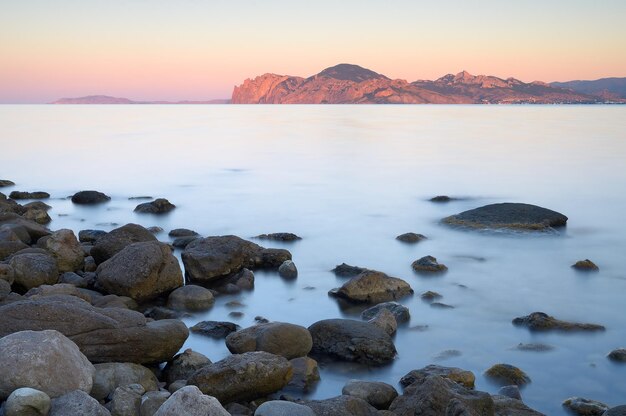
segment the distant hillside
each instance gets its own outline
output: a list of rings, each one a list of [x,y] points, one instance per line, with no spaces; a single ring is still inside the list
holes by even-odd
[[[596,95],[609,99],[626,99],[626,78],[620,78],[615,77],[611,78],[605,78],[589,81],[584,81],[580,80],[564,82],[553,82],[550,85],[562,88],[567,88],[582,93]]]
[[[114,97],[103,95],[94,95],[90,96],[71,98],[62,98],[49,104],[126,104],[226,104],[230,103],[230,99],[218,99],[203,101],[179,101],[175,102],[167,101],[136,101],[126,98]]]

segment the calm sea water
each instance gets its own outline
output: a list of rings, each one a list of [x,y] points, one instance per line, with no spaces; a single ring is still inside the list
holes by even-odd
[[[297,281],[287,282],[270,272],[257,271],[255,291],[220,298],[211,310],[184,320],[190,326],[201,320],[230,320],[249,327],[257,315],[307,326],[321,319],[343,317],[359,319],[358,310],[344,311],[326,291],[343,283],[328,270],[341,262],[374,268],[409,281],[417,295],[403,301],[411,310],[412,320],[394,336],[399,356],[391,366],[368,369],[339,366],[321,368],[322,381],[311,397],[324,398],[339,395],[346,379],[357,378],[385,381],[395,385],[406,372],[433,363],[472,370],[477,376],[477,388],[493,393],[499,390],[481,375],[488,367],[501,361],[521,367],[533,380],[522,392],[526,404],[550,415],[565,414],[559,403],[574,394],[616,405],[626,402],[626,366],[614,364],[605,357],[610,350],[626,346],[626,108],[622,106],[5,106],[0,106],[0,178],[16,181],[18,190],[44,190],[52,193],[51,228],[110,229],[129,222],[166,229],[158,238],[168,242],[167,231],[178,227],[192,228],[204,235],[234,234],[246,238],[262,233],[289,231],[304,237],[295,244],[261,243],[268,246],[289,248],[300,271]],[[534,203],[569,215],[568,227],[558,235],[479,234],[452,230],[437,223],[443,217],[485,204],[504,201]],[[511,324],[512,318],[540,310],[563,319],[604,324],[608,330],[598,334],[535,334]],[[168,197],[179,208],[164,217],[134,214],[130,196]],[[442,277],[425,278],[412,274],[411,261],[432,254],[450,268]],[[112,202],[93,208],[74,206],[66,197],[82,189],[97,189],[112,196]],[[192,334],[186,344],[216,361],[229,354],[223,343]],[[417,296],[425,290],[438,290],[455,310],[434,309]],[[591,275],[577,273],[568,266],[587,257],[599,264],[601,272]],[[403,245],[394,236],[409,231],[425,234],[430,239],[416,245]],[[524,352],[511,349],[520,343],[539,342],[555,346],[551,352]],[[441,194],[465,198],[448,204],[432,204],[427,198]],[[437,354],[447,349],[461,350],[461,356],[441,360]],[[223,304],[236,299],[246,306],[230,309]],[[245,313],[239,320],[227,316],[234,309]]]

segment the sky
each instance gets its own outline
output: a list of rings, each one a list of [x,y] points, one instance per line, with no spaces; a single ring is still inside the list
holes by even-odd
[[[409,80],[432,79],[466,70],[472,73],[550,82],[626,75],[626,0],[444,0],[430,1],[408,0],[7,0],[0,0],[0,103],[35,103],[52,101],[58,98],[102,94],[141,100],[198,100],[230,97],[234,86],[249,78],[266,73],[308,76],[339,63],[357,64],[394,78]]]

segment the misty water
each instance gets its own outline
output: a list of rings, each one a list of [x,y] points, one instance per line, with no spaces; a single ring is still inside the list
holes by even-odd
[[[493,394],[499,389],[481,374],[494,363],[510,363],[523,369],[533,381],[521,391],[526,404],[549,415],[565,414],[560,403],[569,396],[582,396],[614,405],[626,403],[626,367],[607,360],[606,353],[626,345],[626,106],[21,106],[0,106],[0,179],[12,179],[18,186],[2,190],[49,191],[53,229],[110,229],[131,222],[165,229],[157,238],[171,242],[166,233],[172,228],[191,228],[205,236],[232,234],[247,238],[263,233],[293,232],[304,238],[293,244],[256,241],[263,246],[289,248],[300,273],[295,281],[284,281],[275,272],[256,271],[255,290],[218,298],[212,310],[183,319],[190,326],[201,320],[228,320],[247,328],[256,316],[308,326],[321,319],[341,317],[359,319],[360,308],[345,310],[327,292],[345,282],[329,271],[341,262],[380,270],[409,282],[416,294],[400,301],[411,309],[411,322],[400,327],[394,338],[399,357],[389,366],[367,368],[343,365],[321,367],[321,382],[309,397],[324,398],[339,395],[346,380],[354,378],[385,381],[400,389],[396,382],[407,372],[432,363],[472,370],[477,376],[476,388]],[[446,216],[492,202],[529,202],[567,214],[569,226],[557,233],[527,234],[469,232],[452,229],[438,222]],[[540,310],[562,319],[603,324],[607,331],[593,334],[534,333],[512,325],[511,319]],[[127,198],[142,195],[167,198],[178,207],[165,217],[133,213],[137,202]],[[217,361],[229,354],[223,342],[192,334],[185,345]],[[428,254],[450,267],[447,274],[429,278],[413,274],[411,262]],[[112,196],[111,202],[91,208],[73,205],[66,196],[83,189],[96,189]],[[418,296],[427,289],[439,292],[454,309],[435,309]],[[569,268],[576,260],[590,258],[601,268],[600,273],[584,274]],[[394,238],[404,232],[423,233],[429,240],[407,246]],[[513,349],[520,343],[546,343],[555,348],[546,352],[529,352]],[[442,194],[462,198],[446,204],[431,203],[428,198]],[[462,354],[444,359],[441,352],[454,349]],[[226,302],[238,299],[244,307],[228,308]],[[245,313],[239,320],[228,315],[234,310]]]

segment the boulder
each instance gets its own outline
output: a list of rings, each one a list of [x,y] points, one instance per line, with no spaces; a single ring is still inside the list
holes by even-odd
[[[231,355],[222,360],[204,367],[199,370],[188,379],[188,385],[195,385],[204,393],[215,397],[223,404],[235,401],[249,401],[266,396],[283,388],[290,380],[292,376],[291,364],[283,357],[260,351]]]
[[[230,416],[230,413],[227,412],[216,398],[204,394],[195,386],[187,386],[175,391],[158,410],[154,416]]]
[[[15,183],[9,180],[5,180],[4,179],[0,180],[0,187],[4,187],[15,186]]]
[[[189,236],[185,237],[181,237],[175,238],[173,242],[171,243],[173,247],[183,249],[187,247],[190,243],[200,238],[201,237],[195,236]]]
[[[76,204],[82,204],[86,205],[95,204],[106,202],[110,200],[111,198],[105,194],[101,192],[92,190],[88,190],[86,191],[80,191],[76,193],[71,197],[71,201]]]
[[[545,230],[551,227],[560,227],[566,225],[568,218],[562,214],[548,209],[533,205],[520,203],[499,203],[485,206],[463,212],[459,214],[447,217],[442,220],[445,224],[469,228],[488,229],[502,229],[502,228],[519,230],[538,231]]]
[[[402,323],[410,321],[410,313],[408,308],[401,304],[397,302],[393,302],[388,302],[380,303],[363,311],[361,314],[362,319],[367,320],[373,319],[381,310],[385,309],[392,313],[398,323]]]
[[[149,392],[146,392],[142,397],[140,408],[140,416],[153,416],[168,398],[171,397],[171,393],[167,391],[153,391]]]
[[[50,234],[49,230],[41,225],[26,219],[17,214],[9,212],[0,212],[0,227],[6,226],[12,229],[20,235],[28,233],[29,241],[22,241],[27,244],[32,241],[36,241],[42,237]]]
[[[20,191],[12,191],[8,197],[14,200],[33,199],[46,199],[50,197],[49,193],[41,191],[30,192]]]
[[[420,295],[421,299],[422,299],[428,302],[432,302],[435,300],[442,298],[442,295],[436,292],[432,291],[428,291],[424,292]]]
[[[475,377],[473,372],[454,367],[447,367],[436,365],[429,365],[421,369],[411,371],[401,378],[400,385],[405,388],[414,383],[422,383],[427,378],[431,376],[437,376],[449,379],[463,386],[468,389],[474,389]]]
[[[337,276],[340,277],[351,277],[356,276],[368,270],[368,269],[357,266],[352,266],[345,263],[341,263],[343,264],[337,265],[334,269],[330,270]]]
[[[53,284],[57,282],[59,274],[57,263],[53,257],[47,254],[25,252],[21,252],[12,256],[8,263],[14,271],[14,283],[26,290],[45,284]]]
[[[182,253],[182,258],[185,268],[186,275],[191,281],[200,282],[209,282],[238,272],[243,268],[253,269],[262,267],[271,268],[277,268],[285,261],[291,259],[291,255],[287,250],[275,249],[266,249],[258,245],[235,236],[230,235],[202,238],[197,239],[189,244]]]
[[[626,363],[626,348],[619,348],[612,351],[608,354],[608,358],[613,361],[617,362]]]
[[[62,229],[52,233],[51,235],[40,238],[37,242],[37,246],[47,251],[56,259],[59,272],[61,273],[74,271],[83,269],[84,263],[84,252],[72,230],[66,229]]]
[[[13,268],[7,264],[0,263],[0,279],[5,281],[10,285],[14,284],[13,283],[15,278]]]
[[[20,241],[6,241],[4,242],[0,241],[0,261],[10,258],[10,256],[24,249],[27,249],[29,246]]]
[[[605,327],[597,324],[569,322],[560,320],[541,312],[534,312],[529,315],[516,318],[512,321],[514,325],[527,327],[532,331],[547,331],[551,330],[568,331],[601,331],[605,330]]]
[[[140,411],[142,396],[145,392],[142,386],[137,384],[132,384],[125,386],[116,388],[110,398],[110,402],[106,404],[107,407],[110,411],[112,416],[140,416]]]
[[[606,411],[602,416],[626,416],[626,405],[618,405],[620,406],[613,407]]]
[[[366,322],[344,319],[330,319],[317,322],[308,328],[313,340],[312,354],[321,356],[325,356],[344,361],[353,361],[365,364],[380,365],[391,362],[396,354],[396,349],[389,335],[381,329]]]
[[[580,260],[575,263],[571,267],[579,271],[599,271],[599,268],[595,263],[588,259],[584,259],[586,260]]]
[[[68,284],[57,284],[53,285],[44,285],[31,289],[24,295],[25,297],[33,300],[51,296],[64,295],[77,297],[91,303],[92,299],[88,294],[72,285]]]
[[[319,381],[320,377],[317,361],[309,357],[300,357],[289,360],[293,370],[293,376],[285,388],[291,390],[295,390],[299,392],[306,393],[312,390]]]
[[[493,395],[492,399],[494,403],[494,416],[545,416],[545,415],[525,405],[522,401],[501,395]]]
[[[199,236],[199,234],[195,231],[189,229],[181,228],[177,228],[179,229],[174,229],[169,232],[167,236],[174,237],[188,237]]]
[[[571,413],[582,416],[600,416],[604,414],[609,408],[609,406],[601,402],[580,397],[572,397],[567,399],[562,403],[563,407],[567,408]]]
[[[209,321],[201,321],[196,324],[190,328],[191,332],[207,336],[214,338],[225,338],[231,333],[239,330],[240,326],[236,324],[231,322]]]
[[[95,370],[93,366],[74,343],[62,334],[53,330],[43,331],[22,331],[7,335],[0,339],[0,367],[4,375],[0,379],[0,400],[5,399],[15,390],[22,387],[30,387],[41,391],[52,397],[57,397],[77,389],[89,392],[92,387],[92,380]]]
[[[367,270],[352,278],[338,289],[334,289],[329,292],[331,295],[346,299],[353,302],[374,304],[400,299],[413,293],[413,291],[408,283],[401,279],[389,276],[384,273],[372,270]]]
[[[157,241],[156,237],[145,228],[136,224],[127,224],[114,230],[98,238],[91,250],[91,255],[98,265],[112,257],[128,245],[139,242]]]
[[[102,230],[96,230],[86,229],[88,230],[83,230],[79,231],[78,237],[80,242],[83,243],[96,243],[98,239],[99,239],[107,234],[107,232]]]
[[[110,416],[110,412],[95,399],[85,392],[80,390],[75,390],[52,400],[51,410],[50,411],[49,416],[76,416],[80,415],[99,416]]]
[[[518,386],[516,385],[507,385],[509,386],[504,386],[499,389],[497,394],[500,395],[512,398],[518,400],[522,400],[521,394]]]
[[[417,260],[412,263],[412,267],[415,272],[422,273],[439,273],[444,272],[448,270],[447,266],[443,264],[438,263],[436,258],[432,256],[425,256]]]
[[[162,198],[158,198],[153,201],[140,204],[134,209],[134,212],[141,213],[160,214],[164,214],[169,212],[176,208],[175,204],[171,204],[167,199]]]
[[[455,200],[455,198],[450,197],[446,195],[440,195],[430,198],[430,201],[433,202],[438,202],[440,203],[445,202],[449,202],[453,200]]]
[[[312,340],[311,335],[307,329],[301,326],[288,323],[274,322],[255,325],[229,334],[226,338],[226,346],[232,353],[237,354],[253,351],[263,351],[282,356],[289,359],[306,356],[312,348]]]
[[[273,400],[262,403],[255,411],[254,416],[317,416],[310,407],[292,402],[279,400]]]
[[[97,280],[96,287],[107,293],[130,297],[139,302],[146,301],[168,293],[183,285],[183,276],[178,261],[173,255],[169,246],[159,242],[149,241],[147,242],[134,243],[125,247],[109,259],[100,264],[96,271]]]
[[[382,410],[387,410],[398,394],[395,388],[387,383],[355,380],[351,380],[345,384],[342,390],[342,394],[360,398],[364,400],[377,409]]]
[[[49,412],[51,404],[51,399],[46,393],[32,388],[24,387],[13,391],[9,396],[4,406],[4,416],[47,416]]]
[[[99,400],[107,399],[117,388],[135,384],[141,385],[145,391],[153,391],[158,390],[158,381],[154,373],[144,366],[132,363],[103,363],[95,365],[95,374],[93,378],[93,387],[91,391],[91,396]]]
[[[281,277],[288,279],[293,279],[297,277],[298,273],[298,272],[297,268],[294,262],[290,260],[287,260],[281,264],[278,269],[278,272]]]
[[[167,307],[176,310],[202,311],[211,307],[215,300],[211,291],[203,287],[195,285],[186,285],[176,289],[168,296]]]
[[[414,232],[409,232],[397,236],[395,239],[405,243],[414,244],[424,240],[428,238],[427,237],[421,234],[413,233]]]
[[[0,300],[4,299],[5,297],[11,293],[12,289],[11,290],[11,285],[8,281],[1,279],[0,280]]]
[[[52,207],[49,205],[41,201],[34,201],[23,205],[23,207],[30,210],[31,209],[46,211],[50,210]]]
[[[353,396],[344,395],[323,400],[314,400],[304,401],[303,404],[312,409],[316,416],[377,416],[379,415],[378,411],[364,400]]]
[[[522,386],[531,382],[531,380],[526,373],[517,367],[509,364],[496,364],[485,371],[485,376],[494,382],[504,386],[513,385]]]
[[[173,383],[178,380],[186,380],[194,374],[198,370],[211,363],[211,361],[204,355],[187,348],[185,351],[175,356],[172,360],[168,362],[163,371],[163,375],[166,382],[169,384]]]
[[[264,240],[267,240],[287,242],[297,241],[303,239],[295,234],[284,232],[279,233],[261,234],[253,238]]]
[[[98,308],[73,296],[52,296],[34,300],[23,300],[0,306],[0,337],[19,331],[30,330],[39,331],[49,329],[57,330],[75,342],[92,363],[115,362],[156,363],[167,361],[177,353],[188,336],[187,326],[179,320],[164,320],[148,322],[141,313],[125,309],[115,308]]]
[[[23,218],[34,222],[38,224],[44,225],[50,223],[52,220],[47,211],[39,209],[31,209],[33,208],[27,210],[22,214]]]
[[[397,330],[397,321],[392,312],[386,309],[380,309],[376,315],[371,319],[367,321],[369,323],[383,330],[391,336],[395,334]]]

